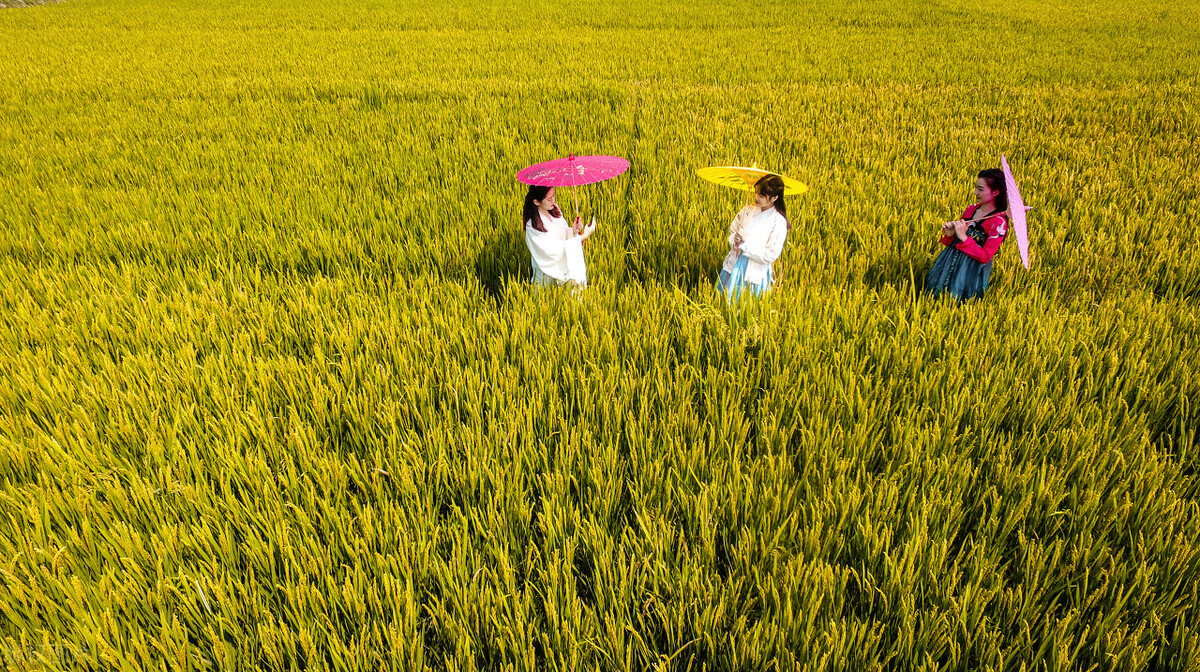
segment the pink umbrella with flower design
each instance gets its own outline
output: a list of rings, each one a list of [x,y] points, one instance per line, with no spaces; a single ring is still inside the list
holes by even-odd
[[[578,156],[571,154],[566,158],[552,160],[532,165],[520,171],[517,175],[517,180],[527,185],[559,187],[574,187],[610,179],[624,173],[629,167],[629,162],[624,158],[604,155]],[[578,215],[578,197],[576,193],[575,198],[575,208]]]

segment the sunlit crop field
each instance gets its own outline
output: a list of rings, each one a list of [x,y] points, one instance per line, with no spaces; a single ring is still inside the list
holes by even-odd
[[[1200,670],[1200,260],[1200,8],[1193,2],[739,2],[494,2],[238,3],[74,0],[0,11],[0,661],[9,669],[450,670]],[[570,152],[628,157],[627,174],[558,198],[598,217],[584,293],[530,287],[517,170]],[[940,225],[970,204],[974,175],[1004,152],[1030,205],[1032,270],[1023,270],[1012,239],[1000,250],[988,295],[963,306],[921,294]],[[787,202],[793,224],[770,297],[730,307],[713,290],[728,223],[744,197],[695,178],[696,167],[754,162],[804,181],[811,191]]]

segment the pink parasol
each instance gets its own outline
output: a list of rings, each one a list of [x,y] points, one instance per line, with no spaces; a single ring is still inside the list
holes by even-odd
[[[517,180],[525,184],[539,186],[578,186],[606,180],[617,176],[628,170],[629,162],[621,157],[600,155],[575,157],[572,153],[566,159],[556,159],[532,165],[520,171],[517,175]]]
[[[1002,168],[1005,180],[1011,221],[1016,237],[1019,251],[1024,266],[1028,271],[1029,267],[1028,238],[1026,212],[1030,208],[1025,206],[1014,177],[1005,156],[1002,154]]]
[[[517,175],[517,180],[527,185],[561,187],[574,187],[606,180],[620,175],[629,168],[629,162],[621,157],[601,155],[585,156],[576,156],[572,154],[564,159],[556,159],[532,165],[520,171]],[[576,210],[578,213],[578,199],[576,195]]]

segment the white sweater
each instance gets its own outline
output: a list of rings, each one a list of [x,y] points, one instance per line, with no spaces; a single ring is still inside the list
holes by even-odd
[[[786,240],[788,227],[786,218],[773,207],[761,212],[756,205],[747,205],[731,222],[728,241],[731,249],[724,261],[722,269],[731,273],[740,256],[748,258],[744,279],[746,283],[755,284],[761,282],[770,266],[781,254]],[[734,244],[735,235],[740,232],[743,239],[740,248]]]
[[[531,261],[535,270],[560,283],[571,281],[581,285],[586,285],[587,281],[582,245],[582,238],[575,235],[567,221],[561,217],[551,217],[541,214],[541,220],[547,231],[541,232],[534,228],[531,221],[526,221],[525,232],[526,243],[531,255]]]

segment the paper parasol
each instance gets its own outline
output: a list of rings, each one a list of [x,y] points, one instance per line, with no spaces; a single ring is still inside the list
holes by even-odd
[[[1002,154],[1002,169],[1006,185],[1010,218],[1024,268],[1029,270],[1029,249],[1026,213],[1028,209],[1024,203],[1011,170],[1005,156]]]
[[[806,185],[794,179],[770,171],[759,169],[756,165],[751,167],[725,166],[717,166],[701,168],[696,171],[697,176],[722,186],[743,190],[752,190],[756,182],[765,175],[776,175],[783,180],[785,187],[784,196],[804,194],[808,189]]]

